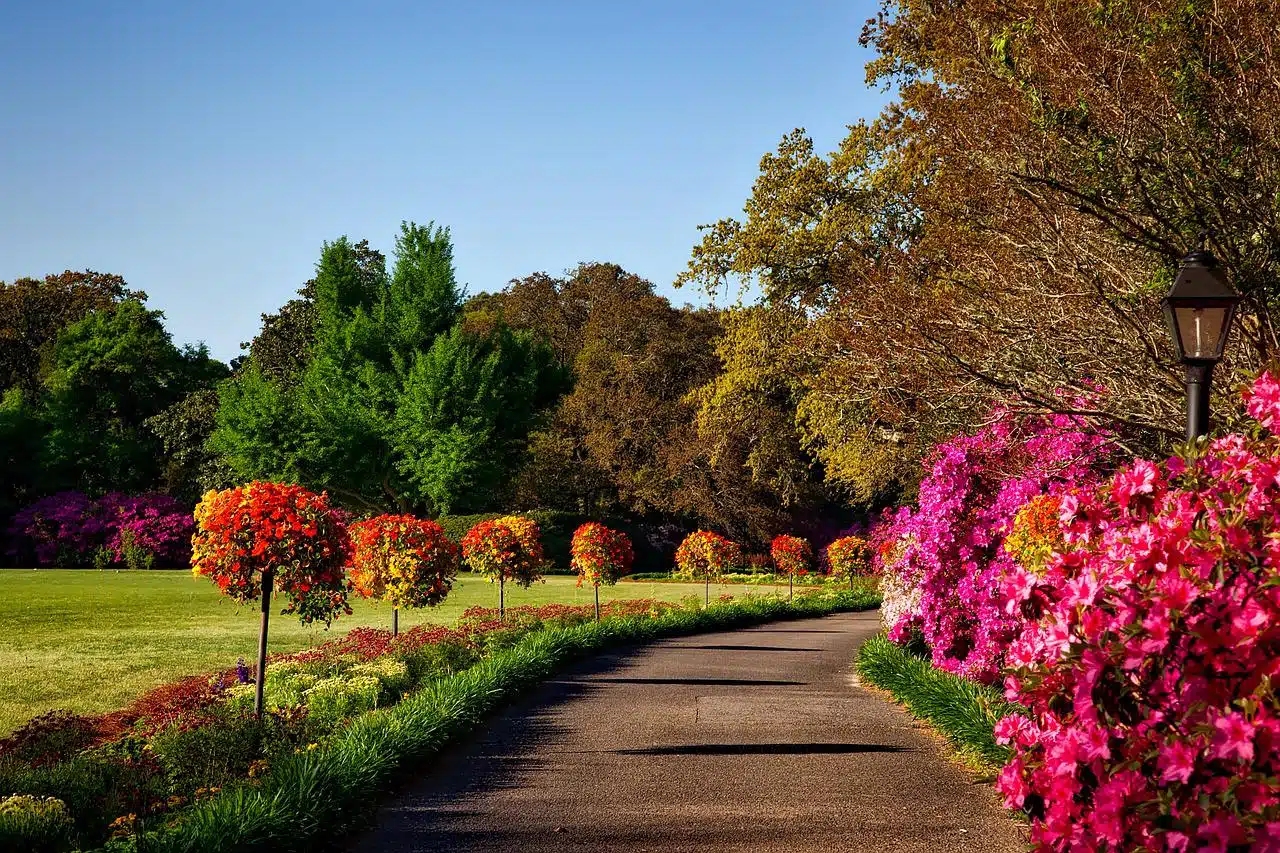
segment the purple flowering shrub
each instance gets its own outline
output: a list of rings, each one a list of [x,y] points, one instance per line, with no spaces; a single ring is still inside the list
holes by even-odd
[[[161,567],[182,567],[189,564],[194,521],[191,511],[175,498],[156,493],[133,496],[113,492],[95,500],[79,492],[63,492],[39,500],[20,511],[10,523],[8,555],[17,562],[46,567],[93,566],[98,560],[117,565],[125,562],[127,550],[132,547],[152,556],[155,565]]]
[[[1160,464],[1139,460],[1124,468],[1104,487],[1061,496],[1058,514],[1062,545],[1040,572],[1012,572],[1003,584],[1008,609],[1037,619],[1009,650],[1006,696],[1030,709],[1030,717],[1007,717],[996,727],[997,738],[1015,750],[997,782],[1008,806],[1025,810],[1032,821],[1032,841],[1039,851],[1143,850],[1162,851],[1280,851],[1280,614],[1280,382],[1264,373],[1246,394],[1246,411],[1256,422]]]
[[[876,566],[883,574],[884,612],[891,640],[904,643],[919,635],[931,652],[934,666],[984,683],[994,682],[1003,664],[1005,650],[1026,624],[1023,616],[1007,611],[1001,592],[1005,577],[1019,567],[1001,546],[1020,508],[1036,495],[1062,493],[1099,482],[1105,472],[1114,466],[1115,454],[1111,434],[1072,416],[1028,416],[997,408],[988,424],[973,434],[957,436],[938,446],[931,456],[916,508],[904,507],[889,516],[871,533]]]

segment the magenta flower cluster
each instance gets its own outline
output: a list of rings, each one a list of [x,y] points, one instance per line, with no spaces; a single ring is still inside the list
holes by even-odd
[[[1018,510],[1036,494],[1059,494],[1096,483],[1116,463],[1111,435],[1073,416],[1029,416],[998,408],[985,427],[971,435],[960,435],[938,446],[927,464],[928,473],[921,485],[917,508],[901,508],[873,530],[872,543],[879,568],[884,574],[885,607],[891,638],[902,643],[918,633],[931,652],[934,666],[985,683],[996,681],[1008,646],[1025,625],[1022,615],[1007,611],[1001,592],[1006,577],[1018,567],[1000,546]]]
[[[1059,520],[1066,544],[1042,576],[1009,576],[1003,588],[1009,610],[1029,610],[1036,620],[1009,648],[1006,695],[1031,713],[1002,719],[995,733],[1015,751],[997,781],[1007,805],[1029,813],[1035,847],[1042,851],[1148,850],[1153,851],[1280,851],[1280,708],[1275,687],[1280,674],[1280,381],[1265,373],[1245,395],[1246,411],[1256,422],[1247,432],[1227,435],[1160,464],[1136,460],[1103,487],[1062,497]]]
[[[94,500],[83,493],[71,491],[59,493],[39,500],[20,511],[9,525],[8,556],[20,564],[31,562],[40,567],[93,566],[96,556],[103,553],[110,564],[121,564],[125,559],[124,548],[129,541],[153,556],[155,567],[183,567],[189,565],[194,520],[190,509],[170,496],[155,493],[132,496],[112,492]]]

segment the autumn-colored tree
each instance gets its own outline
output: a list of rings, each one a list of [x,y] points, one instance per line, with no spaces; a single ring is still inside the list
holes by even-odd
[[[584,485],[607,484],[606,489],[572,496],[577,505],[564,508],[581,511],[600,511],[618,505],[634,510],[671,509],[682,489],[673,452],[689,447],[696,437],[692,435],[692,409],[683,398],[715,372],[710,342],[719,329],[713,315],[678,310],[653,292],[652,284],[612,264],[582,264],[564,280],[540,274],[513,283],[494,306],[505,322],[547,338],[558,359],[573,371],[573,390],[562,402],[551,426],[555,434],[540,443],[570,465],[561,482],[581,481],[583,470],[590,472]],[[550,480],[545,458],[540,475]]]
[[[1247,300],[1227,370],[1248,369],[1272,357],[1277,337],[1269,314],[1280,293],[1280,260],[1268,248],[1280,240],[1280,214],[1271,202],[1280,190],[1280,95],[1275,86],[1280,11],[1235,0],[1226,3],[1066,4],[1041,0],[959,7],[916,0],[896,0],[865,28],[864,41],[879,52],[867,71],[871,82],[897,85],[899,98],[876,122],[855,125],[835,153],[820,157],[802,131],[793,132],[765,160],[743,217],[710,225],[682,280],[720,289],[736,278],[755,279],[772,306],[805,311],[803,429],[830,475],[861,478],[850,448],[912,455],[975,416],[992,397],[1012,398],[1020,409],[1082,412],[1114,424],[1129,446],[1154,446],[1178,437],[1182,391],[1158,305],[1182,254],[1196,246],[1201,230]]]
[[[778,397],[774,390],[739,393],[748,384],[703,392],[719,371],[719,359],[714,342],[724,331],[721,311],[675,307],[654,292],[652,284],[612,264],[582,264],[562,279],[539,274],[514,282],[505,292],[471,302],[469,310],[479,323],[498,319],[546,338],[560,361],[572,370],[574,385],[547,427],[530,437],[530,458],[517,484],[522,502],[590,513],[619,510],[702,520],[740,536],[763,539],[768,531],[788,522],[790,513],[813,508],[814,480],[798,470],[777,427],[787,416],[785,405],[762,410],[761,419],[751,417],[751,406]],[[722,403],[703,423],[698,416],[704,395]],[[753,356],[746,354],[730,357],[743,364]]]
[[[706,603],[709,604],[709,586],[711,581],[740,568],[743,563],[743,551],[737,543],[711,531],[699,530],[688,535],[682,542],[675,555],[676,575],[687,579],[704,581],[706,589]]]
[[[90,271],[76,272],[70,270],[57,275],[47,275],[43,279],[21,278],[10,283],[0,282],[0,391],[15,387],[30,395],[38,394],[52,348],[61,331],[94,311],[106,309],[126,299],[146,300],[144,292],[128,290],[125,280],[119,276]]]
[[[838,538],[828,545],[826,553],[831,576],[838,578],[847,578],[852,589],[854,577],[868,576],[873,573],[872,551],[870,545],[865,538],[853,535]]]
[[[541,578],[545,562],[539,525],[531,519],[523,516],[506,516],[495,519],[483,521],[473,526],[463,538],[461,543],[463,559],[471,570],[485,576],[489,581],[499,583],[499,617],[505,617],[505,583],[509,580],[526,589]]]
[[[789,598],[794,596],[794,582],[796,577],[806,575],[812,566],[813,551],[809,541],[801,537],[783,534],[775,537],[770,544],[770,554],[777,573],[787,576],[789,584]]]

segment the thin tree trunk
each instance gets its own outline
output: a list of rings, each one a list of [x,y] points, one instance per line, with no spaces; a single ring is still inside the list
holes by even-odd
[[[598,624],[600,621],[600,609],[599,590],[599,586],[597,583],[594,587],[595,599],[595,619]]]
[[[500,617],[500,621],[505,621],[505,576],[500,576],[499,587],[500,585],[500,599],[499,603]]]
[[[263,712],[265,676],[270,606],[274,578],[272,570],[267,570],[262,573],[261,620],[257,667],[257,679],[255,697],[255,716],[261,718]]]
[[[398,636],[398,607],[394,607],[393,610],[392,629],[393,633],[393,637]]]

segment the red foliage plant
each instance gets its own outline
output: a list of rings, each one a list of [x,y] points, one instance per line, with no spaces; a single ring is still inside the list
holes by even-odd
[[[351,525],[350,530],[353,552],[350,575],[355,589],[364,597],[384,599],[396,607],[416,608],[438,605],[449,593],[458,568],[458,549],[436,522],[407,515],[380,515]]]
[[[462,538],[462,556],[472,570],[485,575],[492,581],[512,580],[523,588],[542,578],[541,572],[545,561],[540,541],[540,528],[532,519],[520,516],[507,516],[478,523]]]
[[[810,543],[804,538],[787,535],[779,535],[773,539],[770,549],[771,556],[778,573],[790,577],[802,576],[807,574],[812,564],[813,552]]]
[[[827,548],[827,557],[832,577],[847,578],[873,575],[874,571],[871,546],[865,538],[851,535],[836,539]],[[891,547],[896,543],[888,542],[882,547]]]
[[[688,535],[681,544],[676,553],[676,570],[679,575],[697,580],[708,581],[732,571],[741,566],[743,559],[742,549],[738,544],[714,532],[700,530]]]
[[[193,573],[210,577],[225,594],[245,603],[260,598],[263,574],[271,571],[276,587],[289,598],[284,614],[296,613],[304,624],[322,620],[327,624],[338,615],[351,612],[346,599],[351,586],[343,574],[352,550],[346,529],[330,510],[327,497],[293,485],[255,481],[237,488],[207,492],[195,512],[197,530],[193,538]]]
[[[587,522],[576,529],[571,542],[571,564],[578,574],[578,586],[585,584],[594,586],[615,584],[618,579],[631,571],[634,561],[634,554],[630,540],[625,534],[597,522]]]

